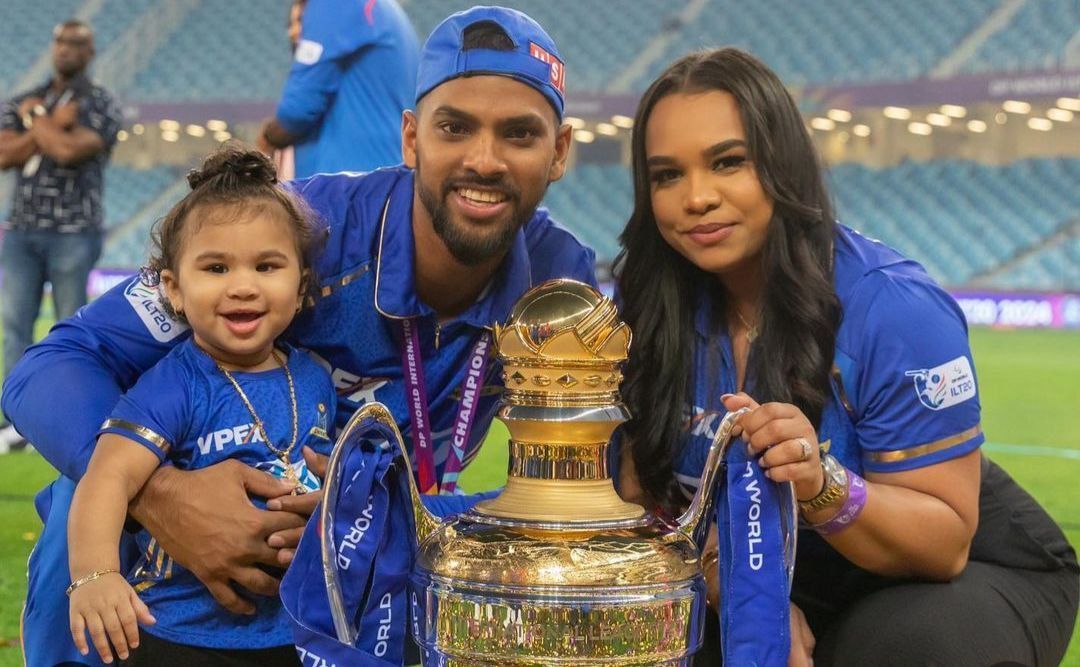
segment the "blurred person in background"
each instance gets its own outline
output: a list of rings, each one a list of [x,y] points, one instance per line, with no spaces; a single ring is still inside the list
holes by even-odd
[[[773,482],[792,482],[802,518],[793,583],[790,665],[1057,665],[1066,651],[1078,608],[1078,570],[1075,552],[1050,516],[999,467],[983,455],[979,396],[964,316],[955,302],[916,262],[835,222],[820,162],[796,104],[775,74],[754,57],[733,48],[692,54],[673,63],[645,92],[635,119],[631,148],[636,207],[624,231],[616,271],[623,316],[636,334],[623,392],[633,418],[624,427],[620,491],[626,498],[677,511],[685,502],[686,480],[698,480],[709,444],[708,420],[744,407],[753,410],[739,418],[742,440]],[[714,606],[716,570],[706,573]],[[715,664],[717,656],[704,653],[699,664]]]
[[[401,113],[412,105],[416,77],[418,41],[409,19],[395,0],[341,3],[336,0],[295,0],[290,9],[288,33],[293,49],[293,62],[274,118],[265,121],[255,142],[266,154],[292,147],[293,176],[302,179],[317,173],[371,170],[400,163],[402,158],[400,142]],[[288,152],[278,156],[280,164],[288,165]]]
[[[3,226],[4,232],[0,256],[3,278],[0,293],[3,333],[3,360],[5,377],[32,341],[34,326],[40,310],[45,282],[51,283],[56,320],[66,319],[87,302],[87,277],[101,254],[103,233],[103,174],[121,123],[121,115],[108,92],[90,80],[86,71],[94,55],[93,31],[86,23],[72,19],[55,27],[51,49],[54,71],[50,80],[5,102],[0,113],[0,168],[17,173],[11,211]],[[26,442],[5,421],[0,434],[0,452]]]

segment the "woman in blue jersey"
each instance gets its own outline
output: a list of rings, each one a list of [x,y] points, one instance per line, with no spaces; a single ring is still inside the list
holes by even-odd
[[[77,488],[69,517],[71,629],[76,646],[86,656],[92,644],[106,664],[116,656],[129,665],[299,665],[284,611],[276,596],[246,600],[247,616],[226,611],[195,576],[170,558],[145,530],[136,538],[143,555],[136,568],[121,573],[118,544],[129,504],[154,470],[163,463],[196,470],[231,458],[289,481],[299,494],[319,488],[319,481],[305,466],[305,448],[328,454],[336,400],[329,374],[307,354],[277,341],[301,306],[307,284],[311,284],[310,261],[318,234],[310,213],[277,183],[273,167],[265,156],[229,145],[208,158],[201,169],[187,175],[192,191],[173,208],[155,231],[155,251],[143,280],[163,286],[171,310],[191,327],[193,334],[144,375],[120,401],[103,426],[88,469]]]
[[[1050,517],[1002,471],[982,455],[979,399],[964,317],[952,299],[914,261],[835,222],[817,155],[796,105],[773,72],[743,51],[725,49],[688,55],[667,68],[645,93],[638,109],[632,142],[635,207],[623,235],[616,271],[623,315],[636,336],[623,390],[634,419],[625,425],[620,489],[626,497],[676,510],[700,474],[712,432],[726,410],[752,408],[739,422],[744,442],[773,481],[792,482],[802,518],[793,587],[792,664],[883,665],[1056,665],[1068,644],[1077,608],[1077,566],[1074,552]]]

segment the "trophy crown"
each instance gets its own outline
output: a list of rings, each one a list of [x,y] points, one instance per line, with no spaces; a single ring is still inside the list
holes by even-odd
[[[505,325],[493,327],[497,353],[504,369],[505,400],[511,404],[550,405],[563,404],[586,404],[609,405],[618,399],[618,387],[623,377],[618,367],[627,359],[631,337],[629,326],[619,320],[614,303],[587,284],[567,279],[559,279],[543,283],[526,294],[513,309]]]

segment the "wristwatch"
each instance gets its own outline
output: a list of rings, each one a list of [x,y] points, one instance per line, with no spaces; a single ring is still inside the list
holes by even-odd
[[[821,491],[811,499],[804,501],[799,501],[799,507],[802,513],[813,513],[826,508],[844,499],[848,493],[848,476],[846,468],[832,455],[824,454],[821,458],[821,464],[824,477],[824,485]]]

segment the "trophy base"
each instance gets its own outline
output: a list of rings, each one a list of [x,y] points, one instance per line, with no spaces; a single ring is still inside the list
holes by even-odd
[[[686,665],[701,645],[704,616],[704,582],[700,575],[689,581],[661,586],[639,586],[617,590],[582,587],[548,589],[500,585],[494,586],[413,573],[414,607],[413,630],[424,654],[424,667],[481,667],[602,666]]]

